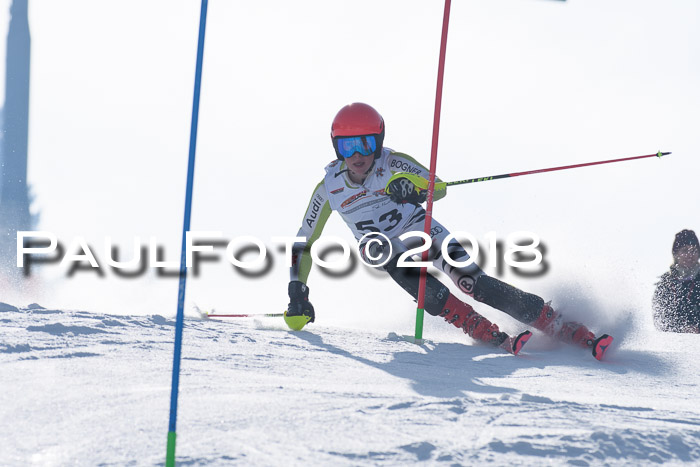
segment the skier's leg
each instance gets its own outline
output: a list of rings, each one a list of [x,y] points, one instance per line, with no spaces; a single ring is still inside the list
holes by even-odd
[[[461,291],[490,306],[506,313],[523,323],[530,324],[538,317],[544,304],[544,300],[537,296],[526,293],[499,280],[488,276],[475,262],[463,267],[451,266],[443,253],[443,245],[450,233],[436,221],[432,221],[435,225],[432,230],[438,233],[432,238],[434,255],[433,265],[448,275]],[[469,258],[469,254],[456,238],[451,238],[446,246],[445,253],[454,262],[466,262]]]
[[[463,267],[457,267],[449,264],[442,251],[443,244],[447,239],[449,232],[441,225],[436,222],[437,227],[432,230],[438,232],[433,238],[433,246],[435,253],[433,264],[437,268],[445,272],[462,291],[477,300],[506,313],[523,323],[530,324],[539,316],[545,302],[538,296],[526,293],[484,273],[475,262]],[[445,253],[454,262],[464,262],[469,258],[469,254],[457,240],[453,238],[446,244]]]
[[[453,282],[460,290],[468,295],[473,296],[473,287],[479,276],[485,274],[475,262],[473,262],[467,266],[460,267],[449,264],[446,258],[443,254],[443,245],[450,233],[444,226],[434,219],[432,219],[430,235],[431,235],[431,242],[430,257],[434,267],[442,271],[450,277]],[[468,253],[457,240],[453,238],[445,246],[446,254],[453,262],[466,263],[470,258]]]
[[[478,313],[469,305],[461,301],[450,293],[449,289],[432,275],[427,274],[424,310],[434,316],[441,316],[449,323],[461,329],[473,339],[499,346],[508,339],[508,335],[501,332],[497,326]],[[420,267],[401,267],[397,266],[398,254],[384,267],[392,278],[416,300],[418,296],[420,273]]]
[[[482,302],[507,313],[516,319],[532,326],[551,336],[568,343],[575,344],[585,347],[592,346],[597,337],[585,326],[581,323],[573,321],[565,321],[563,316],[557,312],[539,296],[525,292],[504,282],[483,274],[477,281],[474,287],[474,297],[477,301]]]
[[[506,313],[521,322],[533,326],[549,335],[569,343],[590,347],[595,340],[595,335],[591,332],[581,323],[571,321],[565,322],[560,314],[555,311],[539,296],[525,292],[504,282],[485,274],[475,263],[461,268],[450,265],[442,255],[442,243],[449,234],[443,226],[437,223],[437,227],[432,230],[438,232],[433,238],[433,248],[438,249],[433,264],[445,272],[462,291],[474,297],[474,299]],[[447,245],[446,252],[452,260],[462,262],[470,257],[462,246],[456,239],[451,239]]]
[[[443,317],[447,322],[461,329],[471,337],[477,340],[497,345],[514,354],[519,352],[531,335],[528,330],[513,338],[500,331],[497,326],[478,313],[469,305],[463,302],[449,292],[448,288],[432,275],[428,274],[426,279],[426,290],[424,308],[430,315]],[[415,236],[402,241],[397,238],[403,233],[416,230],[422,230],[425,212],[421,207],[417,207],[414,221],[403,227],[401,232],[396,232],[395,237],[391,240],[393,255],[392,259],[383,267],[396,282],[416,300],[418,296],[420,273],[420,267],[399,267],[398,262],[399,256],[410,248],[421,246],[423,241]],[[436,265],[440,262],[440,247],[442,240],[450,233],[440,224],[433,219],[430,235],[432,240],[430,255]],[[468,268],[461,269],[456,284],[470,295],[470,286],[482,272],[476,264]],[[454,251],[454,258],[460,257],[468,259],[468,254],[462,248],[462,252]],[[367,263],[373,264],[368,258],[362,244],[360,250]],[[372,252],[373,257],[381,256],[383,247]],[[406,262],[411,262],[410,257]]]
[[[549,335],[565,342],[586,347],[592,346],[597,337],[585,326],[581,323],[573,321],[565,321],[563,316],[555,310],[539,296],[525,292],[504,282],[484,274],[479,277],[474,287],[474,298],[478,301],[489,305],[507,313],[519,321],[531,325]]]
[[[579,322],[571,321],[565,321],[562,315],[551,307],[549,303],[545,303],[538,318],[533,323],[534,327],[543,331],[544,333],[557,338],[565,342],[578,345],[584,347],[592,347],[596,341],[596,337],[586,326]]]

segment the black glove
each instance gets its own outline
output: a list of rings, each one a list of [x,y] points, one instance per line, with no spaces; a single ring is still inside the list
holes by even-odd
[[[287,310],[286,317],[305,316],[310,318],[307,322],[314,322],[315,318],[314,308],[308,300],[309,289],[302,281],[290,281],[288,288],[288,292],[290,299]]]
[[[424,202],[427,197],[427,190],[419,191],[413,183],[407,178],[400,177],[390,182],[388,186],[389,196],[391,200],[399,204],[409,203],[418,205]]]

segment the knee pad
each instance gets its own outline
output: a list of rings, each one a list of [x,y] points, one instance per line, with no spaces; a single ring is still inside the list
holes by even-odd
[[[400,285],[405,290],[416,300],[418,296],[420,276],[420,267],[398,267],[398,255],[385,265],[385,269],[396,283]],[[424,308],[428,313],[434,316],[440,315],[450,295],[449,289],[432,275],[427,274],[425,299]],[[413,262],[407,258],[406,262]]]
[[[480,275],[474,286],[474,298],[478,301],[504,312],[516,319],[524,323],[529,324],[535,321],[539,316],[544,305],[544,300],[540,297],[536,295],[527,293],[508,284],[499,280],[486,275]]]

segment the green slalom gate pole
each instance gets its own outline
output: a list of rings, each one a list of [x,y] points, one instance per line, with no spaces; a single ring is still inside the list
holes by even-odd
[[[434,116],[428,191],[424,231],[428,236],[431,228],[432,219],[433,197],[435,185],[437,153],[438,144],[442,94],[447,38],[451,0],[445,0],[442,32],[440,50]],[[424,310],[427,276],[427,267],[421,267],[416,318],[415,337],[416,343],[422,343]],[[422,262],[428,261],[428,252],[427,250],[422,253]]]
[[[186,234],[190,227],[192,199],[198,118],[204,44],[208,0],[202,0],[201,7],[197,54],[191,127],[188,164],[185,206],[180,264],[177,313],[176,320],[171,396],[169,428],[167,439],[166,460],[166,467],[175,467],[176,438],[177,403],[178,399],[181,350],[184,321],[184,304],[187,274],[186,263]]]

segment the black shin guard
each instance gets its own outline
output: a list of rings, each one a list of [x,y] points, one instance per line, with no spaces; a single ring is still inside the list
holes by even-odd
[[[392,279],[411,295],[416,301],[418,296],[420,275],[420,268],[416,267],[397,267],[398,255],[384,267]],[[428,273],[426,284],[426,290],[424,308],[428,313],[434,316],[438,316],[443,310],[446,302],[450,295],[449,289],[433,276]],[[411,262],[410,258],[407,262]]]
[[[479,301],[504,312],[521,322],[528,324],[532,323],[539,317],[544,305],[544,300],[539,296],[525,292],[499,280],[486,275],[480,275],[474,287],[474,298]]]

